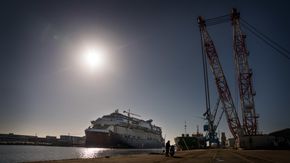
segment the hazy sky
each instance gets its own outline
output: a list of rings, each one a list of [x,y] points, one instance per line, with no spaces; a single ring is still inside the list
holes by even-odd
[[[143,119],[153,119],[153,123],[162,127],[164,136],[172,140],[184,131],[184,121],[187,121],[187,132],[196,132],[196,125],[200,125],[200,132],[204,123],[200,117],[205,111],[204,87],[203,82],[200,34],[196,19],[200,15],[209,18],[230,13],[232,7],[237,7],[243,18],[283,46],[289,49],[290,45],[290,22],[289,5],[287,1],[259,1],[255,2],[251,0],[195,1],[176,0],[172,1],[150,0],[146,1],[138,0],[130,1],[126,0],[64,1],[32,1],[1,1],[0,8],[1,21],[0,32],[0,133],[35,134],[39,136],[67,134],[76,135],[84,135],[84,130],[90,125],[90,121],[112,112],[116,109],[123,110],[129,109],[133,112],[141,115]],[[259,129],[266,133],[279,129],[290,127],[290,62],[252,34],[245,31],[247,35],[247,45],[250,52],[249,62],[254,74],[254,87],[257,94],[255,98],[257,112],[260,116],[259,123]],[[222,65],[235,100],[237,99],[238,93],[234,85],[234,67],[232,50],[232,31],[230,23],[207,28],[216,44]],[[80,58],[86,46],[95,46],[107,49],[107,63],[101,70],[93,72],[88,70]],[[212,95],[212,107],[216,100],[215,85],[211,80],[210,84]],[[224,117],[218,130],[228,132],[228,128]]]

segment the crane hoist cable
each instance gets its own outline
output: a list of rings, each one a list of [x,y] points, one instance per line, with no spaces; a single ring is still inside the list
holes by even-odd
[[[271,39],[271,38],[261,32],[256,28],[252,25],[247,22],[246,20],[241,18],[242,19],[240,19],[242,23],[241,24],[244,28],[253,34],[258,38],[278,52],[278,53],[287,59],[290,60],[290,52],[279,44]]]

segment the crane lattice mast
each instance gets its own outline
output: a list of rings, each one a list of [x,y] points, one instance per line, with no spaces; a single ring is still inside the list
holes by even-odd
[[[205,20],[201,17],[198,17],[198,21],[201,35],[202,49],[203,55],[206,55],[211,69],[214,75],[216,85],[220,99],[223,105],[223,106],[226,116],[229,128],[232,134],[235,138],[237,141],[239,138],[243,133],[239,119],[234,104],[228,85],[222,68],[213,42],[206,28]]]
[[[247,135],[256,135],[257,133],[257,116],[255,110],[254,98],[253,97],[255,94],[253,90],[252,77],[252,71],[249,67],[247,58],[249,53],[248,52],[245,41],[246,35],[243,34],[240,27],[240,15],[235,8],[232,10],[231,21],[232,19],[233,33],[233,39],[234,57],[236,68],[236,76],[238,84],[239,89],[240,103],[242,113],[243,121],[243,125],[244,133]]]

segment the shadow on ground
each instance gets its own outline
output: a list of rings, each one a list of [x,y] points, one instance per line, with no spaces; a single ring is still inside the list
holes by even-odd
[[[184,157],[177,156],[173,156],[173,158],[182,158]]]

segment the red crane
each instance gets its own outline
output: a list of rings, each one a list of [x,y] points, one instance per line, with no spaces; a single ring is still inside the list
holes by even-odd
[[[239,89],[240,103],[242,112],[243,122],[243,127],[245,135],[256,135],[257,133],[257,120],[258,116],[256,115],[255,108],[254,100],[253,96],[255,95],[253,88],[252,79],[252,71],[249,67],[247,58],[249,54],[247,49],[246,46],[245,39],[246,37],[241,30],[240,25],[240,15],[235,8],[232,11],[231,18],[233,29],[233,39],[234,57],[236,68],[236,76],[238,84]]]
[[[230,91],[222,68],[213,42],[206,28],[206,24],[204,19],[202,17],[198,17],[198,21],[200,30],[202,46],[202,51],[204,56],[205,55],[206,56],[212,71],[213,72],[216,85],[221,102],[223,104],[223,108],[225,112],[229,128],[232,134],[236,140],[239,140],[239,137],[243,135],[243,131],[238,117]]]

